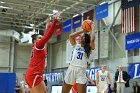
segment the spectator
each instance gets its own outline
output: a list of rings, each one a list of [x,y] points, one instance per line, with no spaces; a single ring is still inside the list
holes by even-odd
[[[20,89],[21,87],[17,78],[16,81],[15,93],[20,93]]]
[[[16,88],[15,89],[16,93],[20,93],[20,86],[17,82],[16,84]]]
[[[20,87],[21,85],[20,90],[21,88],[21,93],[25,93],[25,84],[24,80],[21,80],[20,83]]]
[[[138,81],[134,81],[133,84],[132,88],[132,92],[130,93],[140,93],[140,87],[137,82]]]
[[[117,87],[117,93],[124,93],[124,89],[125,87],[129,87],[129,83],[130,77],[126,71],[123,71],[123,70],[122,66],[119,66],[118,71],[116,71],[115,75],[115,79]]]

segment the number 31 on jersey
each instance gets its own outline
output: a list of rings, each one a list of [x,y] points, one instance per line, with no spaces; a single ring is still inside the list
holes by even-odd
[[[77,59],[78,59],[82,60],[83,54],[82,52],[78,52],[78,54]]]

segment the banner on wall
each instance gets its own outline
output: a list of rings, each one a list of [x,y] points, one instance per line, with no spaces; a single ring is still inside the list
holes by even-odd
[[[50,73],[42,74],[44,75],[42,76],[46,78],[48,83],[59,83],[63,81],[64,76],[64,72],[54,72]]]
[[[140,78],[140,63],[136,63],[134,64],[129,64],[128,68],[128,72],[131,77],[131,79],[133,79]]]
[[[122,2],[122,9],[124,9],[136,6],[140,4],[140,0],[121,0]]]
[[[82,15],[80,15],[73,18],[73,28],[77,28],[81,26],[82,20]]]
[[[72,27],[72,20],[70,19],[68,20],[66,20],[63,24],[63,32],[67,32],[71,31]]]
[[[56,25],[54,33],[54,36],[57,36],[61,35],[62,31],[62,25],[60,24],[58,25]]]
[[[94,12],[94,10],[93,9],[83,14],[83,20],[89,19],[93,21],[94,14],[93,16]]]
[[[42,76],[46,78],[48,83],[62,83],[64,79],[64,72],[53,72],[51,73],[42,74],[44,75]],[[96,73],[100,70],[102,69],[100,67],[96,67],[94,68],[90,68],[86,69],[86,72],[89,77],[93,80],[95,81],[96,79]]]
[[[96,75],[99,70],[101,70],[101,68],[97,67],[93,68],[90,68],[86,70],[87,75],[94,81],[96,80]]]
[[[136,34],[127,35],[125,38],[125,49],[128,50],[139,48],[140,48],[140,33],[134,33]]]
[[[103,18],[108,16],[108,3],[104,3],[106,4],[103,4],[97,7],[96,7],[95,11],[96,9],[96,20],[99,20]]]

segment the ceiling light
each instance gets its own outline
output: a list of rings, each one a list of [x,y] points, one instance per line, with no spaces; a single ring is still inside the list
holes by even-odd
[[[7,3],[2,1],[0,3],[2,4]]]
[[[72,17],[75,17],[79,15],[80,14],[76,14]]]
[[[67,10],[63,9],[62,12],[63,10],[63,12]]]
[[[12,9],[14,9],[10,7],[0,6],[0,8]]]
[[[104,2],[106,1],[102,2],[98,5],[101,5],[107,2]]]
[[[25,28],[33,29],[35,27],[26,26],[22,26]]]
[[[31,27],[34,27],[34,24],[30,24]]]
[[[69,7],[66,8],[67,10],[71,8]]]
[[[79,4],[79,2],[76,2],[75,5]]]
[[[50,13],[51,14],[47,14],[50,16],[54,15]]]
[[[53,13],[57,13],[59,11],[57,10],[53,10]]]

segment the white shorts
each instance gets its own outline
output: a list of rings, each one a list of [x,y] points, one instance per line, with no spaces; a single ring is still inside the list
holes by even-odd
[[[101,93],[101,92],[106,91],[108,91],[108,84],[106,83],[101,83],[97,86],[100,87],[96,90]]]
[[[70,65],[71,66],[69,66],[64,79],[65,83],[68,84],[73,85],[74,83],[75,82],[81,84],[86,84],[87,81],[86,76],[86,68],[79,67]]]

